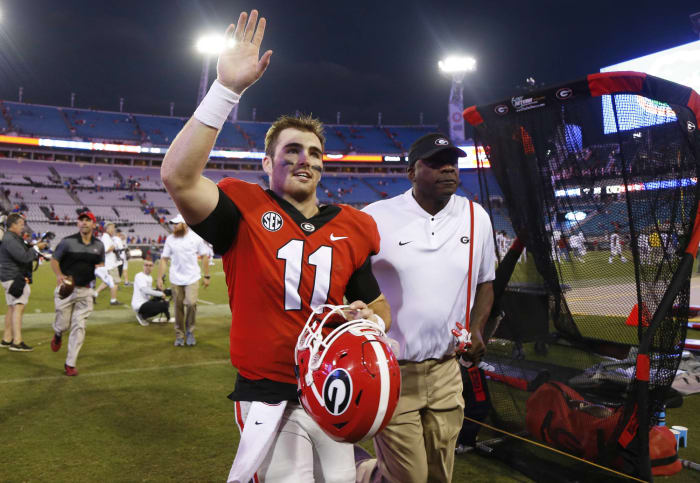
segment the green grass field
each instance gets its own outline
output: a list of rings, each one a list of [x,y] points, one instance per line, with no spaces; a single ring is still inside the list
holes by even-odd
[[[0,482],[36,481],[224,481],[233,459],[239,436],[233,417],[233,404],[225,397],[233,388],[235,373],[228,360],[228,333],[230,322],[225,284],[219,262],[212,272],[212,287],[200,290],[197,329],[197,347],[173,348],[174,332],[172,324],[152,324],[145,328],[137,325],[129,306],[131,288],[121,287],[119,298],[126,305],[114,308],[108,304],[108,291],[103,292],[87,324],[86,338],[77,365],[80,375],[73,379],[63,375],[65,347],[55,354],[50,349],[54,278],[46,264],[36,274],[25,318],[24,339],[37,348],[31,353],[0,352]],[[475,454],[457,456],[454,474],[455,482],[531,481],[501,463]],[[691,446],[700,432],[699,399],[691,395],[680,409],[668,411],[668,423],[689,426]],[[681,451],[681,456],[699,462],[700,452],[692,446]],[[682,474],[668,479],[673,482],[694,481],[691,470],[683,470]],[[141,264],[131,263],[131,278]],[[4,296],[0,308],[4,314]],[[259,350],[266,350],[262,340]]]

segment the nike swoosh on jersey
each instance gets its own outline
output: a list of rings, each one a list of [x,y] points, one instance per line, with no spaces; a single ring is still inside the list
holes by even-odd
[[[411,241],[403,242],[399,241],[399,246],[403,246],[408,244],[413,242]]]
[[[349,238],[346,236],[334,236],[334,235],[332,232],[330,235],[330,240],[332,241],[336,241]]]
[[[263,422],[255,421],[254,425],[255,423],[255,425],[259,425],[263,424]]]

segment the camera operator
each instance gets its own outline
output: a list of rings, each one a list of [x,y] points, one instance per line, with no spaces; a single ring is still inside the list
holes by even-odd
[[[0,281],[5,291],[6,300],[8,311],[5,320],[4,335],[0,347],[8,347],[10,351],[25,352],[34,350],[23,341],[21,333],[22,317],[31,292],[30,287],[33,262],[39,257],[39,250],[46,248],[47,242],[41,241],[32,247],[25,242],[22,235],[25,227],[25,220],[20,214],[12,213],[7,217],[6,224],[7,229],[0,245]]]
[[[166,321],[170,319],[169,303],[164,297],[171,294],[170,289],[165,289],[164,291],[154,290],[152,287],[152,278],[151,273],[155,264],[151,258],[145,258],[143,262],[143,271],[135,275],[134,282],[134,288],[131,305],[136,314],[137,319],[140,325],[145,326],[149,325],[147,319],[155,316],[159,314],[165,314]]]

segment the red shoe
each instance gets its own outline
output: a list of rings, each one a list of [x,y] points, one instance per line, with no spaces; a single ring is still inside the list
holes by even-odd
[[[57,352],[61,347],[62,343],[62,339],[60,335],[56,334],[55,333],[51,341],[51,347],[52,351]]]
[[[68,376],[77,376],[78,374],[78,372],[75,367],[72,367],[64,364],[65,371],[65,375]]]

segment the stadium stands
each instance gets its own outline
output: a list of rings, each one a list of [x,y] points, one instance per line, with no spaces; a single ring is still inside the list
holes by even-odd
[[[378,193],[368,184],[360,178],[352,176],[348,177],[342,176],[326,176],[322,178],[317,194],[320,201],[330,203],[366,204],[379,199]]]
[[[162,186],[159,166],[126,166],[119,164],[130,160],[99,158],[88,150],[85,156],[75,157],[75,162],[65,162],[70,156],[65,157],[55,152],[56,161],[0,159],[0,185],[7,198],[0,198],[5,209],[25,212],[34,229],[40,232],[67,223],[72,232],[77,211],[88,207],[100,220],[117,222],[127,230],[135,229],[141,236],[157,238],[167,232],[158,221],[167,221],[176,211],[174,203]],[[0,101],[0,130],[34,137],[167,147],[187,120],[182,118],[55,107]],[[326,152],[347,154],[405,154],[412,142],[420,136],[436,130],[436,126],[325,125]],[[318,190],[319,201],[326,203],[345,203],[360,207],[372,202],[401,194],[411,187],[405,174],[376,174],[371,171],[347,173],[334,172],[331,168],[324,176]],[[240,121],[226,123],[217,140],[217,148],[247,151],[262,151],[269,122]],[[266,174],[261,171],[239,171],[223,162],[224,169],[207,169],[204,175],[217,182],[228,175],[268,188]],[[480,191],[475,172],[461,172],[462,194],[472,195]],[[506,217],[497,224],[510,227]],[[247,169],[242,163],[240,169]]]
[[[11,119],[11,126],[10,130],[20,135],[51,136],[62,138],[69,138],[73,136],[69,128],[68,122],[60,108],[54,107],[3,101],[0,106],[4,119]]]
[[[76,135],[85,139],[97,140],[102,139],[112,140],[143,141],[141,131],[130,114],[106,112],[107,111],[93,111],[81,109],[62,108],[62,110]]]
[[[253,142],[252,147],[259,151],[265,151],[265,135],[270,127],[270,122],[237,122],[238,126],[248,135]]]
[[[184,125],[186,120],[181,118],[160,116],[144,115],[133,115],[136,124],[138,125],[145,136],[145,141],[155,145],[169,145]]]
[[[157,221],[170,219],[177,211],[171,198],[162,187],[159,168],[75,163],[5,160],[0,161],[3,168],[3,175],[0,179],[0,185],[8,197],[6,209],[25,212],[33,229],[35,223],[43,223],[53,227],[57,223],[70,223],[71,227],[79,210],[89,208],[100,220],[117,222],[123,225],[139,224],[139,232],[161,235],[166,231]],[[405,175],[394,176],[352,175],[327,173],[323,178],[318,190],[319,200],[324,203],[343,203],[361,207],[369,203],[401,194],[410,188],[411,184]],[[204,174],[216,183],[228,175],[268,188],[266,175],[261,171],[251,172],[207,169]],[[512,235],[512,230],[507,215],[496,209],[494,213],[494,227],[499,230],[505,230]],[[475,171],[465,172],[460,175],[466,190],[479,190]],[[602,222],[591,223],[591,227],[598,226]]]
[[[160,146],[168,146],[187,120],[175,117],[123,113],[37,105],[4,101],[0,101],[0,131],[32,136],[65,139],[74,139]],[[399,154],[405,153],[416,138],[436,130],[436,126],[396,126],[338,125],[326,124],[325,129],[327,138],[325,147],[327,152]],[[263,151],[266,132],[270,126],[269,122],[238,121],[225,123],[216,143],[217,148]]]
[[[396,196],[406,191],[411,187],[411,183],[406,176],[396,177],[390,177],[367,177],[362,179],[369,184],[379,196],[378,199],[382,199]]]
[[[117,171],[121,176],[122,180],[128,182],[132,180],[139,182],[139,188],[144,189],[154,189],[159,190],[163,189],[160,177],[160,172],[159,168],[147,167],[119,167]]]
[[[217,147],[248,149],[254,147],[240,130],[235,128],[238,127],[232,123],[228,122],[224,124],[224,125],[217,139]]]
[[[361,153],[379,152],[380,153],[398,153],[402,151],[391,140],[379,127],[369,126],[330,126],[330,128],[335,128],[338,132],[342,133],[343,139],[350,143],[351,151]]]

